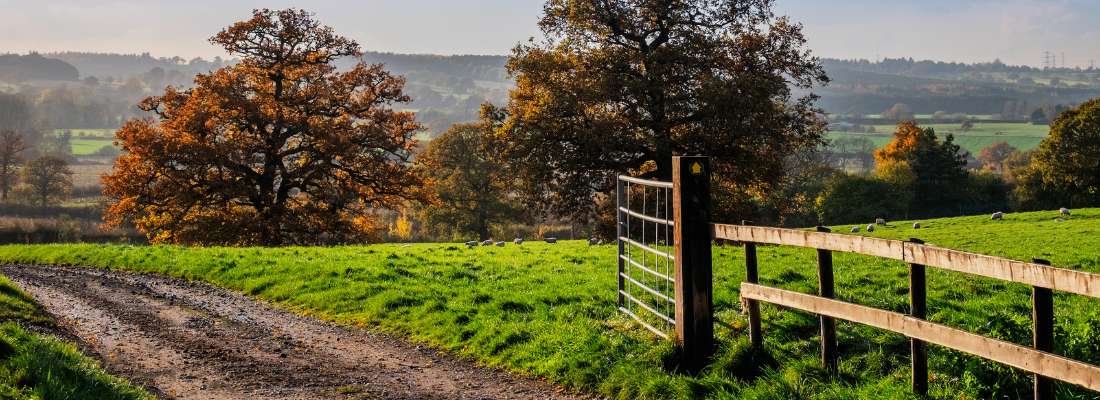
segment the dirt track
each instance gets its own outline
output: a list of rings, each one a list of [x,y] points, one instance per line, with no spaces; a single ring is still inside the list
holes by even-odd
[[[54,315],[63,328],[82,339],[111,372],[143,385],[160,398],[191,399],[334,399],[563,399],[586,398],[569,395],[550,383],[472,364],[449,353],[360,329],[341,327],[291,313],[230,291],[158,275],[138,275],[90,268],[29,265],[2,265],[0,272],[32,295]]]

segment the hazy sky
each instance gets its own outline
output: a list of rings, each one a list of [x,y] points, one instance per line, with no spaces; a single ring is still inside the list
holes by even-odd
[[[358,41],[364,50],[444,54],[507,54],[516,43],[540,34],[536,26],[543,0],[345,0],[282,1],[196,0],[179,2],[115,1],[0,0],[0,52],[90,51],[128,53],[150,52],[155,57],[175,56],[212,58],[223,53],[206,39],[231,23],[249,18],[253,8],[305,7],[338,33]],[[985,62],[998,58],[1009,64],[1042,65],[1044,50],[1065,55],[1066,65],[1088,67],[1090,59],[1100,61],[1100,0],[777,0],[776,11],[802,24],[815,56],[843,58],[909,57],[942,61]]]

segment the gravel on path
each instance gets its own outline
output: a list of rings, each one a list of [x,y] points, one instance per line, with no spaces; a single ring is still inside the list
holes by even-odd
[[[84,341],[83,345],[113,373],[145,387],[160,398],[185,399],[590,399],[594,396],[571,394],[553,383],[499,369],[478,366],[447,351],[358,328],[334,325],[311,317],[299,315],[238,293],[208,285],[155,274],[136,274],[83,267],[35,265],[0,265],[0,272],[37,299],[57,320],[60,327]]]

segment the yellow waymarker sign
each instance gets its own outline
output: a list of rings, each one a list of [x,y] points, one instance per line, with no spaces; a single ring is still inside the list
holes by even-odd
[[[691,165],[690,169],[692,174],[695,175],[701,175],[703,172],[703,167],[700,162],[696,162]]]

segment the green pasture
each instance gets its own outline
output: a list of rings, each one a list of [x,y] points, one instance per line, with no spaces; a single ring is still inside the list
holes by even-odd
[[[87,155],[95,153],[96,151],[105,146],[112,146],[113,141],[105,140],[75,139],[71,141],[73,152],[74,155]]]
[[[108,375],[97,362],[83,355],[72,345],[54,337],[47,337],[28,332],[22,328],[22,324],[43,325],[53,324],[53,320],[40,305],[5,278],[0,276],[0,360],[0,399],[154,399],[151,395],[125,381]]]
[[[960,124],[929,124],[920,126],[933,128],[941,137],[949,133],[954,135],[954,142],[960,145],[975,155],[983,148],[1002,141],[1023,151],[1038,147],[1041,141],[1049,136],[1049,126],[1041,125],[1005,123],[984,123],[974,124],[973,128],[966,132],[961,131]],[[875,144],[876,148],[882,148],[894,139],[893,133],[895,125],[874,125],[876,133],[829,132],[829,138],[834,140],[843,137],[861,137],[869,139]]]
[[[695,376],[681,373],[676,364],[676,345],[658,337],[616,312],[615,246],[589,246],[581,240],[554,244],[531,242],[503,247],[468,247],[462,244],[390,244],[346,247],[202,248],[171,246],[74,245],[0,246],[0,260],[11,262],[67,263],[138,272],[154,272],[209,282],[333,322],[406,335],[411,340],[430,343],[489,365],[552,379],[568,387],[622,399],[870,399],[916,398],[909,390],[909,340],[902,335],[846,322],[837,323],[841,363],[837,375],[819,368],[819,330],[817,315],[764,305],[765,349],[750,348],[738,295],[743,276],[743,248],[731,244],[714,247],[717,353],[710,367]],[[925,228],[912,230],[912,221],[892,222],[867,235],[897,239],[920,238],[934,245],[1023,260],[1042,257],[1061,267],[1100,273],[1100,209],[1086,209],[1056,223],[1057,212],[1006,214],[1004,220],[991,221],[986,215],[921,221]],[[1031,342],[1029,286],[929,268],[929,320],[1023,345]],[[931,399],[1021,398],[1030,393],[1031,375],[957,351],[930,346]],[[837,252],[835,262],[838,299],[897,312],[908,312],[907,265],[900,261]],[[1100,300],[1056,292],[1056,353],[1100,365]],[[758,247],[761,283],[807,293],[817,293],[815,250],[779,246]],[[1100,394],[1059,383],[1060,399],[1099,399]],[[836,226],[833,231],[847,232],[850,226]]]

